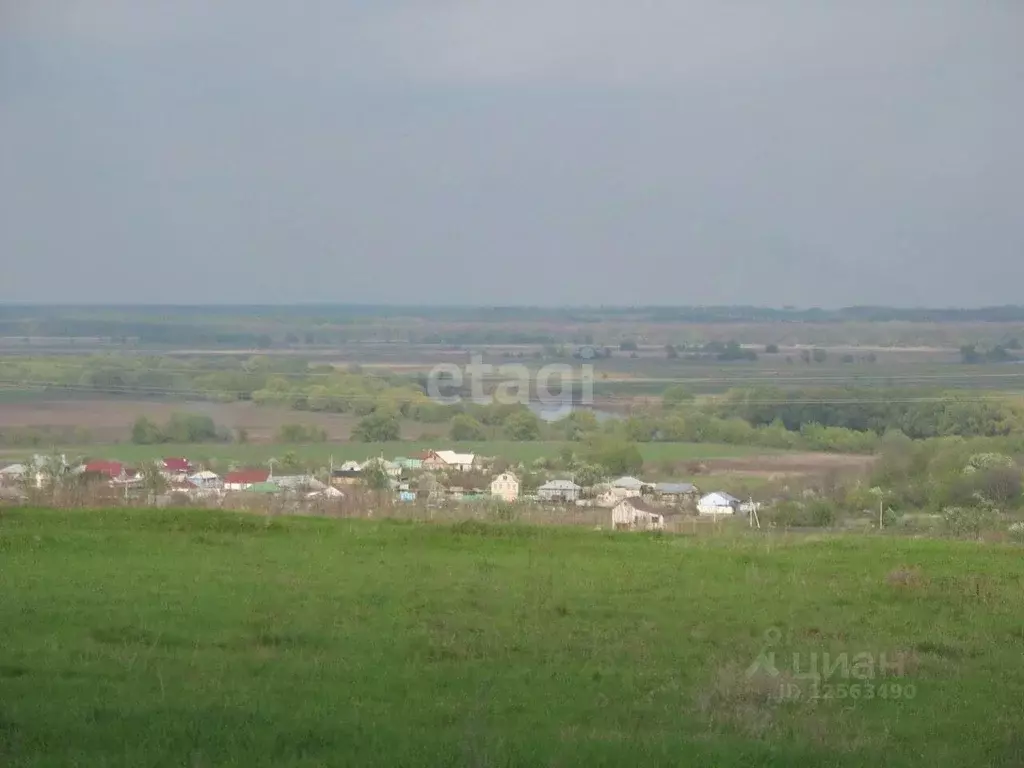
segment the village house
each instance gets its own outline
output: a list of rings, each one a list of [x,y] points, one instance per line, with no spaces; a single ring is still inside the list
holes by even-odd
[[[330,483],[334,486],[349,486],[358,484],[361,480],[362,476],[362,469],[360,463],[353,461],[346,461],[340,467],[332,469]]]
[[[111,481],[123,481],[136,473],[130,471],[122,462],[102,460],[94,460],[86,463],[79,471],[83,474],[102,476]]]
[[[162,458],[162,471],[166,478],[186,478],[193,468],[188,459],[182,457]]]
[[[653,492],[656,498],[665,503],[680,504],[693,500],[696,496],[699,490],[692,484],[688,483],[680,483],[662,482],[654,485]]]
[[[171,477],[167,482],[166,495],[173,495],[171,494],[184,495],[190,497],[199,497],[201,493],[197,485],[188,478]]]
[[[467,472],[473,470],[477,463],[475,454],[458,453],[448,450],[435,451],[431,450],[426,452],[422,464],[423,470],[451,470]]]
[[[272,482],[281,490],[297,493],[322,492],[327,486],[316,478],[310,475],[296,475],[292,476],[276,476],[272,478]]]
[[[612,511],[612,525],[615,530],[664,530],[666,516],[672,514],[669,510],[655,506],[639,497],[629,497],[620,502]]]
[[[516,475],[510,472],[505,472],[498,476],[491,482],[490,489],[491,496],[495,497],[507,502],[511,502],[516,501],[519,497],[520,487],[520,483]]]
[[[27,464],[18,463],[7,466],[0,470],[0,487],[19,487],[27,485],[37,488],[43,488],[55,471],[59,476],[71,471],[65,456],[55,457],[48,457],[37,453]]]
[[[269,470],[255,469],[245,469],[227,473],[224,477],[224,490],[229,491],[243,491],[252,489],[256,484],[267,483],[271,474]]]
[[[634,477],[628,476],[623,476],[611,482],[611,489],[626,492],[625,498],[636,495],[640,495],[648,493],[652,490],[653,486]]]
[[[537,498],[542,501],[555,502],[570,502],[574,503],[579,500],[583,488],[571,481],[565,480],[554,480],[546,483],[538,488],[537,493]]]
[[[394,459],[394,463],[404,472],[416,472],[421,470],[423,466],[423,458],[418,458],[398,457]]]
[[[207,470],[202,470],[186,478],[189,483],[200,491],[207,491],[222,490],[224,485],[223,480],[214,472]]]
[[[740,504],[739,500],[727,493],[723,492],[713,492],[701,497],[697,505],[698,513],[702,515],[711,515],[715,516],[724,515],[732,515],[736,513]]]
[[[13,464],[0,469],[0,487],[12,487],[19,486],[24,483],[26,476],[31,476],[31,471],[29,467],[23,464]]]

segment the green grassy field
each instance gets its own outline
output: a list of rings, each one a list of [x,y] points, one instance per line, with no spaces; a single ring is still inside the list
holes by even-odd
[[[484,456],[499,456],[512,460],[531,461],[543,457],[557,457],[565,447],[574,447],[579,450],[579,444],[567,442],[488,442],[451,444],[446,440],[427,442],[362,443],[357,442],[308,444],[217,444],[140,446],[131,444],[95,445],[59,449],[68,454],[135,462],[171,456],[185,456],[197,463],[213,460],[246,463],[262,463],[272,458],[280,458],[290,452],[303,461],[327,463],[332,455],[336,463],[351,459],[360,460],[382,455],[386,458],[409,457],[425,449],[447,447]],[[767,449],[754,447],[698,443],[651,443],[640,445],[645,461],[690,460],[761,455],[774,453]],[[3,454],[17,458],[32,451],[7,451]]]
[[[922,540],[850,538],[819,539],[666,537],[476,524],[458,526],[248,517],[206,512],[4,510],[0,518],[0,764],[7,766],[633,766],[1020,766],[1024,758],[1021,718],[1024,699],[1024,581],[1018,548]],[[838,671],[816,688],[800,676],[827,652]],[[884,655],[888,675],[865,676],[864,662]],[[851,673],[834,663],[840,653],[854,661]],[[754,665],[764,650],[777,653],[772,664]]]

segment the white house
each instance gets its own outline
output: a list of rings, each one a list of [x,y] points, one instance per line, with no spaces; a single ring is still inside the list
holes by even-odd
[[[24,483],[24,478],[30,474],[30,468],[23,464],[14,464],[0,469],[0,486],[12,487]],[[41,478],[37,478],[36,482],[37,488],[41,483]]]
[[[700,515],[730,515],[735,514],[738,509],[740,504],[739,500],[727,493],[723,492],[713,492],[704,496],[698,501],[697,508]]]
[[[666,510],[654,506],[638,497],[628,497],[612,509],[612,529],[647,530],[664,530]]]
[[[462,471],[471,471],[476,465],[476,455],[468,453],[458,453],[448,450],[435,451],[431,450],[427,452],[422,464],[423,468],[429,470],[443,470],[448,469]]]
[[[491,496],[502,499],[503,501],[512,502],[518,499],[520,491],[520,482],[514,473],[507,472],[498,476],[492,480],[490,487]]]

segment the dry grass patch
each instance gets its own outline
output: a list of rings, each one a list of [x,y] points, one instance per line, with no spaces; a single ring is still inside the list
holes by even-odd
[[[697,707],[712,729],[723,728],[739,732],[750,738],[764,738],[776,727],[778,711],[783,706],[813,707],[814,702],[811,696],[810,682],[798,679],[788,672],[780,671],[775,676],[759,669],[752,671],[735,664],[729,664],[718,669],[708,688],[698,694]]]
[[[913,589],[922,588],[928,583],[920,568],[905,566],[901,566],[887,573],[886,579],[886,583],[894,588]]]

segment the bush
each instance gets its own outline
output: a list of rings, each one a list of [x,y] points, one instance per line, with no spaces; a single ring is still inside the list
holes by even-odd
[[[282,426],[277,433],[277,441],[283,443],[299,444],[304,443],[319,443],[326,442],[327,438],[327,434],[325,430],[313,425],[288,424]]]
[[[484,426],[478,421],[472,417],[466,414],[458,414],[452,419],[450,429],[450,436],[453,441],[465,441],[484,440],[486,436]]]
[[[131,442],[137,445],[152,445],[165,442],[163,433],[156,423],[144,416],[140,416],[135,422],[132,429]]]
[[[401,432],[397,415],[383,410],[377,410],[362,418],[356,426],[352,434],[353,439],[362,442],[390,442],[399,440]]]
[[[504,433],[507,439],[520,442],[528,442],[538,440],[540,436],[540,421],[538,417],[528,410],[524,410],[509,417],[504,424]]]
[[[948,507],[943,510],[943,525],[946,532],[951,535],[959,537],[979,538],[982,532],[993,525],[995,516],[994,511],[987,507]]]
[[[777,504],[769,511],[761,516],[766,520],[772,522],[781,527],[813,527],[824,528],[833,526],[837,518],[834,505],[824,500],[816,500],[806,504],[794,501],[784,501]]]

